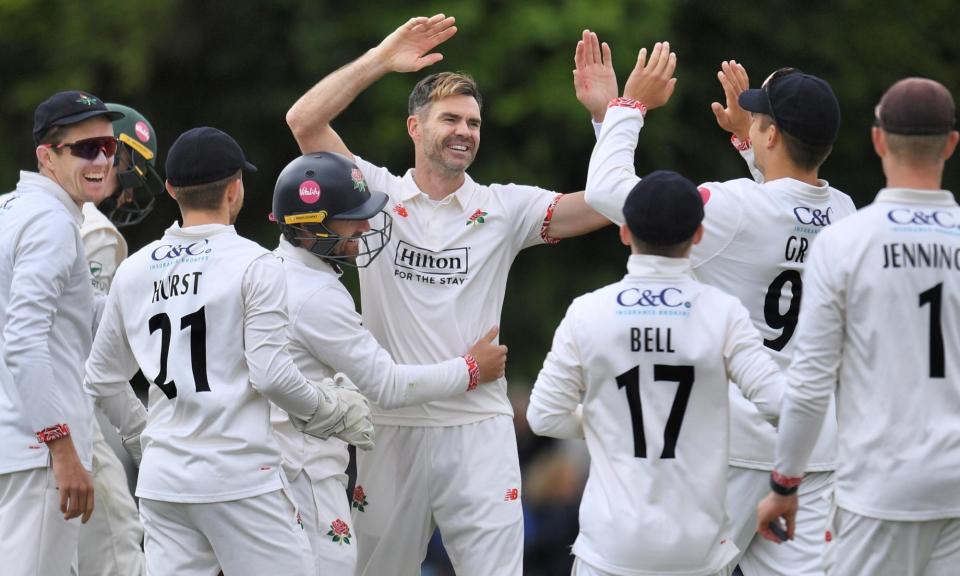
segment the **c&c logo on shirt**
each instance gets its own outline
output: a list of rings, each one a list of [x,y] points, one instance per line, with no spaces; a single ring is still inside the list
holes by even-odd
[[[646,289],[642,290],[638,288],[629,288],[622,291],[617,295],[617,301],[620,306],[629,307],[649,307],[656,308],[660,307],[671,308],[684,307],[689,308],[691,306],[690,302],[683,299],[683,292],[679,288],[673,287],[666,287],[658,292],[653,290]]]
[[[802,206],[795,207],[793,211],[798,222],[803,225],[823,227],[831,225],[831,216],[832,208],[828,207],[824,210]]]
[[[198,256],[210,253],[213,249],[206,246],[210,243],[208,238],[201,241],[188,244],[162,244],[156,247],[151,254],[151,258],[155,261],[160,261],[189,256]]]
[[[960,228],[953,214],[949,212],[936,210],[933,211],[913,210],[905,208],[897,208],[888,211],[888,219],[895,224],[902,225],[914,225],[935,226],[940,228],[953,229]]]

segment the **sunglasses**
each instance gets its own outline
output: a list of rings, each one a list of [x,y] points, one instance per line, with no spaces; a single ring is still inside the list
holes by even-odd
[[[69,148],[71,155],[87,160],[95,160],[101,151],[102,151],[107,158],[113,157],[117,152],[118,142],[116,138],[112,136],[105,136],[103,137],[95,137],[79,140],[73,143],[49,144],[43,146],[53,149]]]
[[[774,81],[786,76],[802,72],[798,69],[790,67],[784,67],[775,71],[763,82],[762,87],[766,96],[771,113],[771,117],[776,121],[776,114],[774,108],[773,102],[770,96],[770,84]]]

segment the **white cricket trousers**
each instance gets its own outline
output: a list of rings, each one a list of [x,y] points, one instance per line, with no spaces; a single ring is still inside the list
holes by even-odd
[[[859,515],[841,508],[835,508],[828,527],[832,537],[826,545],[826,573],[830,576],[957,576],[960,572],[960,518],[916,522],[883,520]]]
[[[363,512],[354,507],[354,524],[358,539],[357,576],[418,576],[430,537],[436,526],[440,529],[444,545],[458,576],[521,576],[523,560],[523,520],[521,504],[521,482],[513,421],[509,416],[499,415],[478,422],[459,426],[437,427],[376,426],[376,447],[370,452],[358,451],[358,488],[366,501]]]
[[[93,468],[92,475],[95,493],[95,510],[89,521],[80,527],[78,552],[79,576],[141,576],[145,569],[144,555],[142,549],[143,531],[135,501],[130,493],[123,465],[105,439],[96,417],[93,421]]]
[[[66,522],[60,509],[60,497],[52,467],[48,466],[0,475],[0,572],[5,576],[76,576],[76,558],[80,517]]]
[[[761,537],[756,530],[756,509],[758,504],[770,491],[770,472],[730,466],[728,470],[726,508],[729,532],[741,554],[729,566],[730,572],[738,563],[744,576],[821,576],[825,575],[823,560],[826,526],[833,490],[833,471],[806,474],[798,490],[799,506],[794,540],[780,544],[776,544]]]
[[[357,554],[356,538],[351,527],[352,523],[350,503],[347,499],[345,482],[339,477],[329,477],[314,482],[306,471],[301,471],[290,484],[290,490],[299,508],[306,533],[309,539],[315,567],[315,575],[353,575],[356,566]]]
[[[146,576],[216,576],[220,571],[231,576],[260,576],[270,574],[289,576],[314,576],[314,563],[307,536],[298,518],[296,506],[285,490],[277,490],[261,495],[232,501],[208,503],[183,503],[165,502],[141,498],[140,511],[145,533]]]

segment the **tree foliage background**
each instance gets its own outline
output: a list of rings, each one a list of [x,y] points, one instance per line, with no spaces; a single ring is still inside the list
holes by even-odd
[[[708,104],[723,97],[716,76],[720,61],[733,58],[745,64],[755,87],[773,70],[787,64],[828,79],[837,93],[843,114],[842,134],[821,175],[864,206],[884,183],[869,141],[873,107],[886,87],[900,77],[915,75],[934,77],[960,96],[959,43],[954,29],[960,20],[960,3],[953,0],[922,0],[908,4],[887,1],[841,0],[827,1],[565,0],[336,1],[332,0],[181,0],[129,1],[0,0],[0,190],[12,190],[20,169],[35,169],[31,132],[33,109],[56,90],[81,89],[137,108],[152,121],[160,137],[162,167],[167,146],[183,131],[197,125],[214,125],[234,135],[261,171],[246,177],[247,204],[238,221],[239,231],[273,248],[278,232],[267,220],[275,176],[298,152],[284,122],[285,111],[312,83],[361,54],[411,16],[443,12],[458,18],[459,33],[440,49],[446,59],[422,73],[387,76],[363,94],[334,124],[352,150],[401,174],[412,162],[412,149],[405,131],[406,98],[415,81],[432,70],[467,70],[477,78],[485,97],[482,147],[471,173],[479,182],[523,182],[563,191],[582,190],[594,137],[589,118],[574,97],[572,85],[573,50],[583,28],[591,28],[611,44],[621,86],[641,47],[669,39],[679,58],[677,90],[669,105],[650,114],[638,148],[637,167],[641,174],[660,167],[678,170],[697,182],[745,176],[744,166],[713,118]],[[526,251],[513,267],[502,322],[502,340],[511,348],[509,374],[514,392],[522,395],[537,374],[557,323],[572,297],[617,279],[623,272],[626,253],[612,227],[589,236]],[[126,231],[132,250],[158,236],[177,216],[175,203],[167,198],[143,226]],[[944,187],[960,191],[960,160],[948,165]]]

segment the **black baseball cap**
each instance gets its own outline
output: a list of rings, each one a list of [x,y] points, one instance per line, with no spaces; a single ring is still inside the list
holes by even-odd
[[[875,111],[877,125],[886,132],[903,135],[939,135],[946,134],[953,130],[955,125],[955,106],[953,98],[948,89],[938,82],[926,78],[912,77],[898,81],[885,92]]]
[[[651,173],[641,179],[628,194],[623,209],[625,223],[635,238],[650,245],[661,246],[675,245],[690,239],[694,235],[704,216],[703,199],[694,183],[676,172],[664,170],[659,170]]]
[[[242,169],[256,171],[256,167],[247,161],[238,143],[227,133],[211,127],[197,127],[189,130],[180,135],[169,149],[165,163],[166,177],[170,184],[177,187],[192,186],[210,183],[224,179]]]
[[[774,73],[761,89],[747,89],[739,95],[739,104],[745,110],[771,116],[778,128],[800,141],[811,146],[830,146],[836,141],[840,123],[840,110],[838,102],[829,84],[821,78],[795,70],[782,74]]]
[[[65,91],[56,93],[40,104],[35,111],[33,137],[35,145],[39,145],[40,141],[49,130],[56,126],[63,126],[75,124],[94,117],[103,116],[111,121],[122,119],[125,115],[121,112],[109,110],[101,99],[87,92],[79,91]]]

